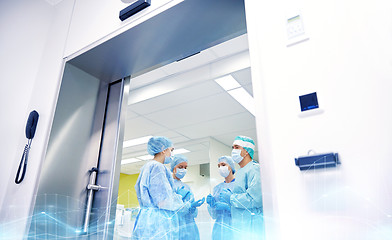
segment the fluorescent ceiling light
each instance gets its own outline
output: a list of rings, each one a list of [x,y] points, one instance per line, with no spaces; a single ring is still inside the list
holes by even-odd
[[[123,142],[123,148],[125,148],[138,145],[144,144],[148,142],[148,140],[153,136],[144,136],[146,137],[142,137],[134,139],[128,140]]]
[[[252,114],[255,115],[255,105],[253,97],[243,88],[239,88],[228,91],[229,94],[244,107]]]
[[[150,155],[145,155],[137,157],[138,159],[143,160],[150,160],[154,158],[154,156]]]
[[[136,162],[141,161],[140,159],[132,158],[128,159],[125,159],[121,161],[121,165],[132,163]]]
[[[189,150],[182,148],[178,149],[175,149],[172,154],[172,155],[175,154],[179,154],[191,152]],[[144,156],[135,157],[138,159],[146,161],[147,160],[151,160],[155,157],[151,155],[142,155]]]
[[[182,148],[179,149],[175,149],[173,152],[173,154],[179,154],[191,152],[189,150]]]
[[[227,91],[237,88],[241,87],[241,85],[231,76],[233,75],[227,75],[220,78],[214,80],[221,86],[221,87]]]
[[[243,88],[241,86],[232,76],[233,75],[226,75],[226,76],[216,79],[215,81],[224,89],[238,102],[244,107],[252,114],[255,115],[255,105],[253,97]]]

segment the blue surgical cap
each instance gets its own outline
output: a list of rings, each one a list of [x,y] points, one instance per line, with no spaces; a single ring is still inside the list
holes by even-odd
[[[244,148],[249,154],[251,158],[252,159],[253,159],[255,147],[255,143],[254,143],[253,139],[250,138],[245,136],[237,136],[234,141],[233,144],[234,145],[238,145]]]
[[[154,155],[161,152],[166,149],[173,146],[173,145],[172,141],[165,137],[161,136],[156,136],[149,139],[147,147],[147,150],[150,155]]]
[[[172,160],[171,163],[170,167],[171,171],[173,171],[175,167],[176,166],[181,163],[183,162],[187,162],[188,164],[188,161],[186,157],[180,154],[175,154],[177,155],[174,155]]]
[[[232,156],[223,156],[218,159],[218,163],[224,162],[227,163],[231,168],[234,175],[235,172],[235,166],[234,162],[231,157]]]

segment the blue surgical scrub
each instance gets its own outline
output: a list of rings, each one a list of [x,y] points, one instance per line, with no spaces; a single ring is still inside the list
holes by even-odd
[[[208,204],[208,210],[211,216],[215,221],[213,228],[212,235],[212,240],[229,240],[233,239],[233,233],[231,230],[231,225],[232,221],[231,217],[231,213],[230,211],[222,210],[216,210],[215,208],[211,207]],[[235,179],[233,179],[233,181],[229,183],[223,182],[214,187],[213,192],[213,196],[216,202],[220,201],[219,200],[219,195],[222,191],[224,189],[228,189],[233,190]]]
[[[199,232],[198,228],[194,219],[197,217],[198,212],[197,208],[194,208],[184,214],[178,214],[179,222],[179,239],[182,240],[199,240],[200,238]],[[190,192],[185,199],[183,199],[184,202],[188,202],[190,203],[194,202],[194,196],[189,186],[181,181],[174,179],[174,189],[176,190],[182,187]]]
[[[233,239],[239,240],[246,239],[246,240],[253,239],[264,239],[264,232],[263,209],[261,185],[260,172],[260,167],[258,163],[252,161],[242,168],[239,169],[236,173],[236,178],[230,199],[232,219],[232,225],[234,229],[235,235]]]
[[[135,188],[140,207],[133,231],[132,238],[140,240],[142,239],[177,240],[179,232],[178,219],[178,215],[183,211],[189,211],[190,203],[184,204],[180,195],[176,194],[174,190],[172,174],[162,163],[153,160],[146,163],[141,169]]]

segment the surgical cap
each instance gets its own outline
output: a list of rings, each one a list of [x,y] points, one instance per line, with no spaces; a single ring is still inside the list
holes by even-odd
[[[176,166],[181,163],[183,162],[187,162],[188,164],[188,161],[186,157],[180,154],[175,154],[177,155],[174,155],[172,160],[171,163],[170,167],[171,171],[173,171],[175,167]]]
[[[228,164],[231,168],[234,175],[235,171],[235,166],[234,162],[230,156],[223,156],[218,159],[218,163],[224,162]]]
[[[253,139],[250,138],[245,136],[237,136],[234,141],[233,144],[234,145],[238,145],[244,148],[249,154],[251,158],[252,159],[253,159],[255,147],[255,143],[254,143]]]
[[[173,145],[172,141],[165,137],[160,136],[156,136],[149,139],[147,147],[147,150],[150,155],[154,155],[161,152],[166,149],[173,146]]]

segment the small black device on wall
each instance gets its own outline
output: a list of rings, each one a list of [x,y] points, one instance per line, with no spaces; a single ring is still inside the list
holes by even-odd
[[[302,112],[305,111],[313,109],[319,108],[318,100],[317,97],[317,93],[315,92],[313,93],[312,93],[300,96],[299,97],[301,109]]]
[[[325,154],[321,154],[313,155],[303,156],[296,158],[295,159],[295,164],[299,167],[301,171],[304,170],[309,170],[313,169],[326,168],[335,167],[340,163],[338,155],[338,153],[327,153]]]
[[[136,1],[124,9],[120,11],[119,17],[121,21],[123,21],[140,11],[147,7],[151,5],[151,0],[138,0]]]
[[[22,156],[15,179],[15,184],[20,184],[23,180],[24,179],[27,167],[29,151],[31,147],[31,143],[33,138],[34,138],[38,121],[39,117],[39,115],[37,111],[33,110],[29,115],[26,125],[25,133],[27,140],[28,138],[28,142],[25,146]],[[21,171],[22,169],[22,173],[21,175]]]

